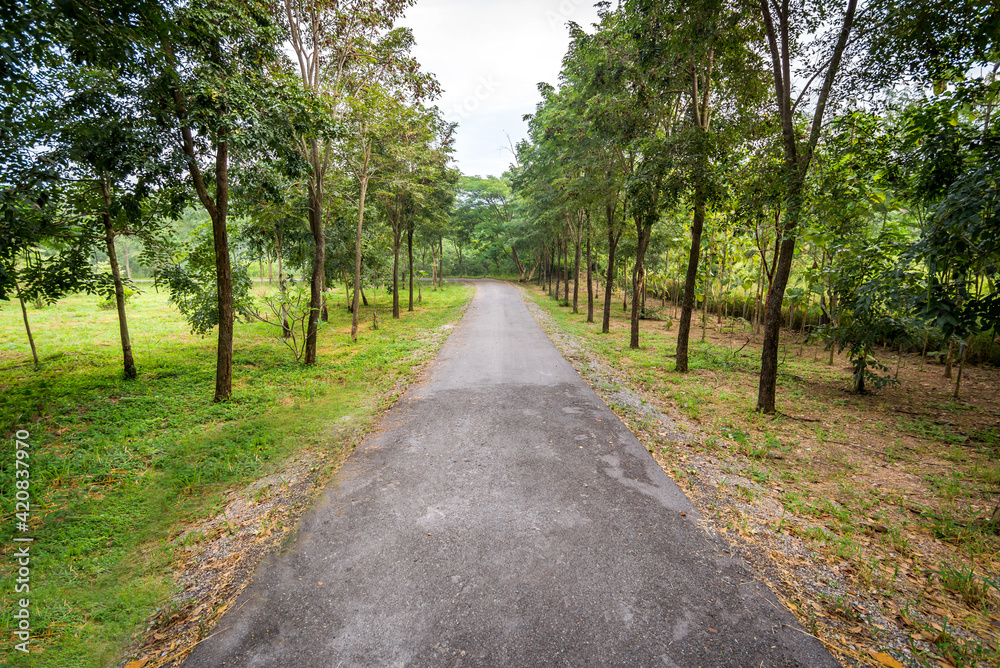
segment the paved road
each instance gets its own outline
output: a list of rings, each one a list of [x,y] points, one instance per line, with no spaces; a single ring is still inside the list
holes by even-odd
[[[186,668],[340,666],[678,666],[683,667],[838,666],[820,644],[805,634],[765,588],[753,583],[746,568],[696,526],[697,512],[636,439],[562,357],[531,316],[513,286],[482,280],[469,310],[422,381],[411,388],[346,463],[288,549],[259,568],[252,583],[208,640],[199,645],[186,663]]]

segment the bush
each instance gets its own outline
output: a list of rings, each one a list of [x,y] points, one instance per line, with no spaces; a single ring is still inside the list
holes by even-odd
[[[98,308],[105,310],[117,309],[115,293],[113,291],[109,294],[105,294],[103,299],[99,300],[97,304]],[[124,298],[125,303],[128,304],[136,291],[127,285],[123,286]]]

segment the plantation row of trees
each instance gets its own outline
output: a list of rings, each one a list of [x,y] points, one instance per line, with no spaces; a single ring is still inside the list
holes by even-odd
[[[623,272],[631,293],[631,347],[639,347],[639,320],[653,315],[648,293],[681,300],[675,369],[686,372],[692,314],[699,301],[721,314],[754,318],[764,333],[757,410],[774,413],[780,326],[798,324],[851,356],[857,390],[888,381],[885,367],[872,356],[875,345],[941,350],[964,361],[977,334],[990,355],[1000,316],[1000,209],[998,205],[1000,135],[993,117],[1000,93],[1000,9],[983,2],[780,0],[624,0],[615,7],[605,2],[593,32],[575,26],[557,87],[541,84],[542,101],[530,117],[530,139],[517,146],[517,161],[503,179],[463,181],[449,234],[457,254],[472,239],[480,252],[501,259],[524,280],[564,281],[565,298],[578,310],[581,280],[586,280],[589,319],[593,321],[593,277],[599,269],[604,285],[603,329],[607,333],[613,290]]]
[[[30,339],[25,300],[52,301],[71,291],[113,293],[119,316],[125,375],[135,377],[125,302],[129,278],[122,276],[116,241],[130,238],[197,332],[219,329],[215,401],[231,396],[234,321],[239,314],[261,317],[249,294],[248,263],[277,263],[280,296],[271,302],[275,322],[288,335],[295,316],[304,318],[305,339],[300,352],[306,364],[316,363],[317,332],[326,315],[326,287],[338,279],[352,285],[353,335],[356,339],[363,277],[392,254],[393,317],[398,317],[401,250],[408,249],[412,311],[413,241],[439,249],[458,175],[449,165],[454,130],[430,104],[439,92],[437,82],[411,57],[412,33],[394,25],[413,0],[99,0],[87,3],[28,0],[0,10],[0,299],[19,298]],[[308,296],[301,303],[286,279],[290,273],[308,277]],[[179,235],[186,219],[210,220],[210,225]],[[96,270],[93,259],[96,248],[108,255],[108,271]]]

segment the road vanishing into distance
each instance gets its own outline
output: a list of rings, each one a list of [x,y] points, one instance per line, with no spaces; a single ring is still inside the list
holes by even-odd
[[[293,543],[258,567],[254,580],[208,638],[191,653],[185,668],[404,666],[627,666],[708,667],[839,666],[818,641],[807,634],[721,539],[709,537],[698,525],[698,513],[640,443],[563,358],[532,317],[515,286],[476,280],[476,297],[436,359],[351,456],[303,522]]]

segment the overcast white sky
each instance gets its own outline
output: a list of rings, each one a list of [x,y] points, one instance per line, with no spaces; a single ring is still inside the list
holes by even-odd
[[[537,88],[539,81],[557,85],[561,61],[568,44],[567,21],[574,21],[589,30],[598,17],[592,0],[419,0],[402,23],[413,30],[416,42],[414,54],[426,70],[436,75],[444,91],[437,103],[448,120],[459,122],[455,155],[458,168],[470,175],[501,175],[513,161],[505,131],[515,143],[526,136],[527,126],[521,119],[524,114],[533,113],[540,98]]]

